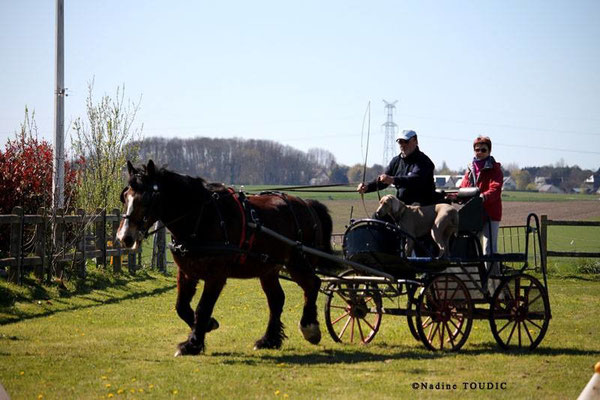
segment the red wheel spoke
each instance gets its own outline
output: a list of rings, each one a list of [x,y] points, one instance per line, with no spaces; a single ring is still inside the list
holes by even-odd
[[[342,338],[348,326],[353,319],[352,317],[348,318],[348,319],[340,332],[341,333],[337,336],[340,338]]]
[[[437,332],[439,328],[439,323],[436,323],[435,328],[436,329],[433,329],[433,333],[428,336],[428,340],[431,344],[432,341],[432,338],[436,336],[435,335]],[[433,327],[433,325],[431,326]]]
[[[358,328],[361,338],[361,342],[364,343],[365,343],[365,338],[359,318],[358,317],[356,321],[357,323]]]
[[[333,325],[340,321],[342,319],[350,314],[350,313],[348,310],[347,312],[343,314],[333,321],[331,322],[332,324]]]
[[[443,323],[441,324],[440,337],[440,349],[443,350],[444,341],[444,337],[445,323]]]
[[[363,320],[364,323],[368,325],[370,329],[374,331],[375,329],[369,322],[365,317]]]
[[[454,333],[455,336],[459,336],[456,334],[465,334],[462,331],[462,323],[459,325],[453,324],[455,323],[451,320],[448,321],[456,328],[454,329],[456,329]]]
[[[422,328],[426,328],[432,324],[433,323],[433,319],[432,321],[431,317],[426,317],[428,318],[424,321],[426,322],[422,322]]]
[[[449,301],[453,300],[456,294],[458,293],[459,285],[457,285],[454,289],[454,290],[451,297],[450,297]]]
[[[448,339],[454,349],[455,345],[453,338],[453,335],[450,329],[450,328],[447,323],[443,323],[446,325],[446,329],[448,333]]]

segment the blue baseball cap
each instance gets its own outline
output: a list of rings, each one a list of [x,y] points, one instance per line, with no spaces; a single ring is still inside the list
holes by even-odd
[[[406,140],[407,141],[413,137],[417,136],[416,132],[413,130],[403,130],[403,131],[399,133],[396,139],[396,141],[402,140]]]

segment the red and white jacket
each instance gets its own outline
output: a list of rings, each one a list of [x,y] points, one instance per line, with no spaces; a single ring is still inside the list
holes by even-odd
[[[469,164],[462,181],[460,187],[478,187],[484,199],[483,204],[485,211],[492,221],[500,221],[502,216],[502,209],[501,194],[503,183],[503,174],[500,165],[502,164],[496,162],[491,155],[486,161],[484,165],[479,172],[479,176],[475,178],[475,169],[474,162]]]

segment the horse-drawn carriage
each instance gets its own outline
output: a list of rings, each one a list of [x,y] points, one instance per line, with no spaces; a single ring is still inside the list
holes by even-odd
[[[431,350],[458,350],[465,344],[475,319],[488,319],[494,339],[504,350],[513,347],[532,349],[538,346],[546,333],[551,316],[544,259],[540,256],[538,265],[532,262],[532,253],[539,253],[539,219],[534,213],[527,216],[523,252],[484,255],[477,234],[482,228],[482,202],[477,193],[468,193],[459,210],[459,233],[452,242],[449,257],[435,258],[435,250],[420,241],[420,256],[405,254],[404,243],[410,235],[395,224],[375,219],[352,220],[343,236],[343,259],[369,267],[368,273],[358,268],[352,268],[335,277],[325,277],[322,291],[327,296],[325,306],[325,320],[329,333],[335,341],[368,343],[373,340],[379,330],[384,314],[405,316],[412,335]],[[490,266],[498,262],[497,274]],[[388,300],[397,307],[383,306]],[[403,296],[405,307],[400,306]]]
[[[539,246],[539,223],[536,215],[530,213],[526,223],[524,250],[519,253],[483,255],[477,234],[482,224],[482,205],[479,196],[468,196],[460,209],[458,235],[451,244],[449,254],[437,258],[434,246],[424,245],[394,224],[374,219],[352,220],[344,235],[343,257],[333,256],[331,246],[332,220],[325,206],[315,200],[307,200],[277,192],[249,196],[220,184],[210,184],[202,179],[181,175],[163,168],[158,169],[151,160],[138,170],[128,161],[129,183],[120,196],[126,208],[116,237],[125,247],[137,247],[156,221],[162,221],[172,236],[171,252],[178,267],[176,311],[191,329],[188,339],[178,345],[176,355],[193,355],[204,351],[206,333],[218,328],[220,324],[211,316],[214,306],[228,278],[258,278],[268,300],[269,318],[265,335],[255,342],[255,348],[279,348],[286,336],[280,319],[285,297],[279,281],[279,273],[283,265],[290,276],[304,291],[304,305],[299,327],[306,340],[316,345],[321,339],[316,303],[319,290],[325,293],[325,323],[334,341],[370,343],[378,332],[384,314],[406,316],[412,335],[433,350],[459,350],[467,340],[474,319],[488,319],[494,336],[500,346],[534,349],[544,337],[551,317],[544,259],[539,268],[530,262],[530,252]],[[205,283],[196,311],[190,305],[200,279]],[[352,268],[336,276],[324,264],[341,265]],[[407,237],[417,244],[415,250],[419,256],[404,253]],[[388,307],[386,303],[389,299],[399,301],[405,297],[406,307]],[[485,267],[499,262],[499,273]]]

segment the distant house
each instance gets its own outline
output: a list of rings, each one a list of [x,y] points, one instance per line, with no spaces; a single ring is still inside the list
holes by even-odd
[[[564,190],[554,185],[549,184],[545,184],[538,187],[538,191],[540,192],[549,193],[565,193]]]
[[[509,176],[510,177],[505,177],[503,183],[503,190],[512,191],[516,190],[516,182],[513,178]]]
[[[585,180],[584,185],[588,188],[590,192],[597,192],[600,188],[600,172],[596,172],[598,173],[593,174]]]
[[[539,187],[538,188],[543,185],[550,184],[550,178],[544,177],[535,177],[534,182],[535,185]]]
[[[314,177],[309,180],[310,185],[320,185],[329,183],[329,177],[326,172],[325,170],[321,170]]]
[[[451,175],[434,175],[434,181],[436,188],[448,188],[447,184],[448,184],[451,177]]]
[[[462,181],[463,175],[434,175],[434,180],[436,188],[443,189],[455,189],[459,187]]]

